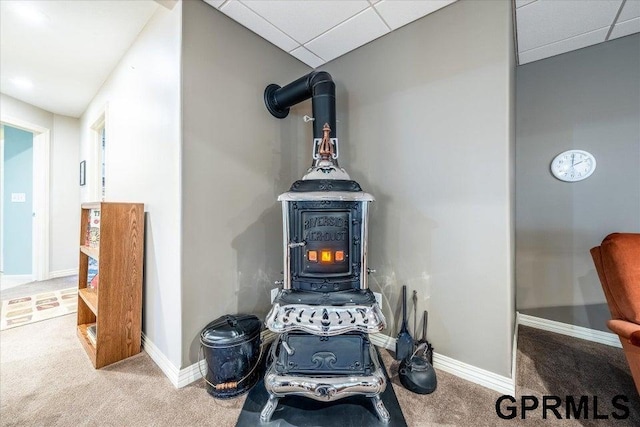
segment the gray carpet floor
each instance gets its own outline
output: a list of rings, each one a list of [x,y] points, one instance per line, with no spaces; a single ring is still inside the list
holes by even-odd
[[[176,390],[145,352],[100,370],[93,369],[75,334],[75,315],[69,315],[0,332],[0,426],[234,426],[246,397],[223,401],[215,400],[206,393],[203,382],[199,381],[181,389]],[[523,395],[598,396],[602,403],[600,413],[611,412],[611,400],[614,395],[625,394],[629,397],[630,417],[625,420],[594,420],[590,409],[589,420],[542,420],[541,411],[534,411],[525,419],[502,420],[496,416],[495,403],[501,394],[438,370],[438,389],[432,395],[415,395],[402,388],[397,377],[397,364],[385,349],[381,352],[392,379],[393,386],[409,426],[506,426],[521,425],[568,426],[591,425],[640,426],[640,400],[635,391],[622,350],[529,328],[521,327],[519,334],[517,396]]]

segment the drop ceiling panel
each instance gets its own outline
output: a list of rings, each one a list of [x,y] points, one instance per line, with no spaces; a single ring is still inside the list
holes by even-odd
[[[521,56],[526,51],[591,32],[611,26],[623,0],[601,0],[595,1],[573,0],[538,0],[517,10],[518,48]]]
[[[633,34],[640,32],[640,18],[633,18],[635,19],[628,20],[624,22],[617,23],[611,33],[609,40]]]
[[[260,15],[301,44],[305,43],[360,12],[371,5],[367,0],[351,0],[347,1],[335,0],[316,0],[298,1],[276,0],[241,0],[245,5]]]
[[[524,6],[538,0],[515,0],[516,8],[518,8]]]
[[[554,43],[548,44],[539,48],[533,49],[519,53],[519,63],[522,65],[534,61],[550,57],[596,44],[604,41],[610,27],[606,27],[594,31],[567,39]]]
[[[227,0],[202,0],[205,2],[217,8],[218,8]]]
[[[313,68],[319,67],[321,65],[325,63],[325,61],[314,54],[302,46],[291,51],[290,54]]]
[[[618,18],[617,22],[622,22],[627,21],[634,18],[640,17],[640,0],[627,0],[625,3],[621,13]]]
[[[402,1],[384,0],[375,4],[375,8],[380,14],[383,19],[389,26],[393,30],[394,30],[450,4],[456,0],[424,0]]]
[[[282,49],[288,52],[300,45],[297,42],[250,9],[237,1],[230,1],[222,6],[221,11],[239,23]]]
[[[373,9],[370,8],[337,26],[306,44],[305,47],[315,54],[328,61],[332,60],[373,40],[389,32],[389,29]]]

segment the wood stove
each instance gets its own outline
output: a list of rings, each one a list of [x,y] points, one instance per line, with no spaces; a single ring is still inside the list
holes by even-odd
[[[338,164],[338,140],[335,136],[335,85],[327,72],[313,72],[283,87],[271,84],[265,89],[265,103],[270,112],[279,119],[287,116],[289,107],[311,97],[314,117],[313,165],[302,179],[293,183],[289,191],[279,196],[278,200],[282,203],[284,276],[282,286],[265,321],[267,328],[278,334],[271,348],[264,383],[270,397],[261,414],[261,421],[269,422],[279,399],[291,395],[302,396],[320,401],[332,401],[356,395],[369,397],[380,420],[388,423],[389,415],[380,397],[386,386],[386,378],[378,354],[369,339],[369,334],[379,332],[386,327],[385,319],[367,283],[368,208],[374,197],[364,191]]]

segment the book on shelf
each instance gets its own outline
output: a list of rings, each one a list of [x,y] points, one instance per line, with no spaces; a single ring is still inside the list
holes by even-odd
[[[99,209],[92,209],[89,213],[88,220],[87,245],[92,248],[98,248],[100,240],[100,213],[101,213]]]
[[[90,257],[89,256],[88,263],[87,287],[93,289],[97,289],[99,282],[99,274],[98,261]]]
[[[97,329],[96,323],[93,323],[87,327],[87,336],[90,342],[94,345],[96,345]]]

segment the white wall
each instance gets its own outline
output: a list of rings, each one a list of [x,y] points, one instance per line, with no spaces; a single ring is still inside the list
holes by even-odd
[[[78,119],[54,114],[6,95],[0,93],[0,109],[2,115],[25,121],[50,130],[50,226],[49,273],[54,275],[71,274],[78,268],[78,258],[79,220],[80,216],[78,183],[79,155],[79,129],[80,123]]]
[[[5,115],[29,122],[36,125],[49,129],[53,129],[53,118],[54,114],[48,111],[39,108],[4,94],[0,93],[0,111],[4,117]]]
[[[59,275],[67,273],[78,268],[78,252],[80,212],[79,205],[79,161],[80,123],[78,119],[65,116],[53,115],[53,135],[50,152],[52,167],[50,173],[51,177],[50,194],[50,220],[52,225],[50,231],[50,240],[52,244],[50,248],[50,270],[52,274]]]
[[[139,202],[146,204],[143,306],[143,332],[175,367],[180,367],[181,331],[180,226],[180,58],[182,4],[178,3],[171,11],[160,6],[81,117],[81,160],[87,160],[87,180],[90,185],[99,171],[92,167],[97,151],[93,149],[94,134],[91,127],[107,107],[106,128],[107,135],[106,152],[106,201]],[[97,188],[88,185],[82,192],[82,201],[89,201],[98,196]]]

